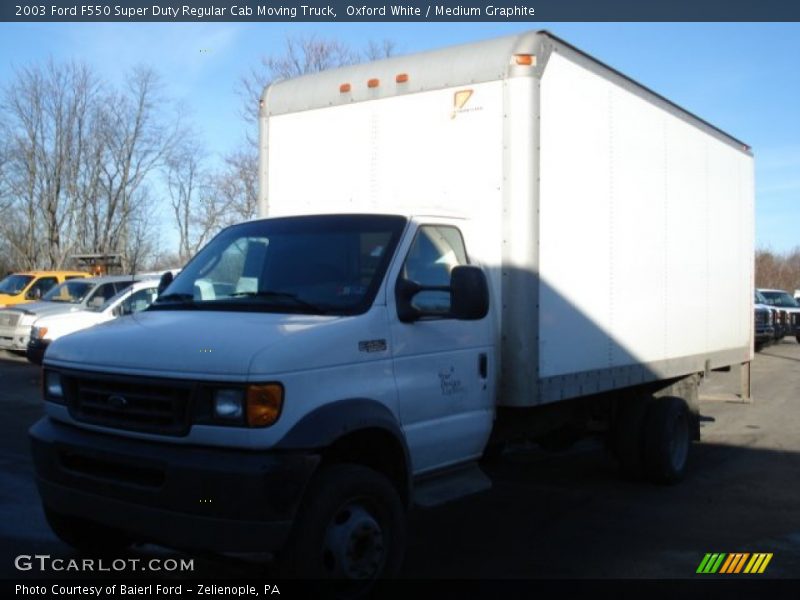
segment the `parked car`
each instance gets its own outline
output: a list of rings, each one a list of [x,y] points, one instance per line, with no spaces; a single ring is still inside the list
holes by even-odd
[[[37,364],[41,364],[45,352],[49,344],[59,337],[109,321],[121,316],[133,314],[146,308],[154,301],[158,294],[158,279],[150,279],[137,282],[118,293],[101,306],[91,306],[84,310],[45,316],[37,320],[31,329],[30,337],[27,348],[27,356],[29,361]]]
[[[60,284],[49,291],[40,301],[22,306],[9,308],[0,312],[0,349],[26,353],[31,329],[35,321],[43,316],[73,312],[92,307],[99,307],[116,294],[141,278],[128,276],[108,276],[84,279],[73,279]]]
[[[24,304],[37,301],[58,284],[71,279],[91,277],[88,273],[73,271],[31,271],[27,272],[12,273],[0,281],[0,309],[20,304]]]
[[[758,290],[769,303],[780,311],[783,335],[794,335],[797,341],[800,342],[800,305],[797,300],[784,290],[774,289],[760,289]]]
[[[775,337],[775,321],[774,310],[769,306],[766,298],[757,290],[755,290],[754,301],[754,346],[756,351],[760,351],[765,345],[771,343]]]

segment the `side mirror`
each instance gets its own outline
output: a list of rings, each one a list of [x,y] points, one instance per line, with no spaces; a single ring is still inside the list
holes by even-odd
[[[399,321],[406,323],[410,323],[425,317],[447,317],[463,320],[480,320],[488,314],[489,298],[488,286],[484,272],[479,267],[466,265],[454,267],[451,271],[450,286],[424,286],[406,279],[399,279],[395,287],[395,295]],[[426,311],[415,308],[412,301],[415,295],[424,291],[450,292],[450,312]]]
[[[119,317],[123,315],[124,314],[123,309],[123,305],[118,305],[112,309],[112,315],[115,317]]]
[[[173,275],[171,271],[167,271],[161,275],[157,290],[159,297],[167,287],[172,283],[173,279]]]
[[[26,299],[35,300],[37,300],[41,298],[41,289],[38,287],[34,287],[28,291],[26,295]]]
[[[487,281],[484,272],[477,266],[466,265],[454,267],[451,272],[451,313],[454,318],[461,320],[480,320],[487,315],[489,307],[489,294]]]
[[[409,323],[415,321],[421,316],[418,310],[412,304],[412,299],[422,288],[417,282],[402,278],[397,281],[395,289],[395,293],[398,315],[400,322]]]

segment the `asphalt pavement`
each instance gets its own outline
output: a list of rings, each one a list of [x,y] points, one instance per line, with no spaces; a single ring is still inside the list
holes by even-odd
[[[438,508],[413,511],[403,576],[411,578],[696,578],[695,571],[707,552],[762,552],[774,555],[763,577],[800,577],[800,372],[800,344],[788,339],[757,354],[752,366],[752,402],[738,398],[739,372],[715,373],[702,385],[702,441],[693,446],[689,472],[682,484],[667,487],[627,481],[619,476],[614,462],[598,442],[582,442],[571,450],[554,454],[531,447],[512,448],[485,469],[495,484],[492,489]],[[19,555],[47,554],[68,559],[78,556],[54,537],[45,522],[37,497],[26,431],[41,415],[39,369],[20,358],[0,353],[0,403],[4,412],[0,424],[0,577],[34,576],[15,569],[14,560]],[[130,551],[136,557],[187,557],[195,559],[193,577],[230,578],[250,577],[263,573],[259,557],[193,557],[152,546],[142,546]]]

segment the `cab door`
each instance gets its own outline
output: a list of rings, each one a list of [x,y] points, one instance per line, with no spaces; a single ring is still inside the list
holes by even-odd
[[[487,316],[477,321],[459,321],[449,316],[450,294],[445,291],[420,291],[412,298],[412,306],[431,314],[411,322],[402,322],[398,315],[395,290],[399,280],[404,278],[423,286],[449,286],[452,267],[470,263],[461,232],[456,226],[441,224],[424,224],[419,226],[400,263],[390,275],[388,301],[400,420],[405,433],[415,475],[479,457],[491,431],[493,416],[493,366],[490,362],[491,319]]]

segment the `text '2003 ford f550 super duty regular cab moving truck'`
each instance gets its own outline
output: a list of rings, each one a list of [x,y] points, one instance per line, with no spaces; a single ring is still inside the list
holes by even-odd
[[[39,489],[49,521],[58,536],[79,548],[144,541],[209,551],[274,551],[290,573],[365,579],[397,572],[403,551],[405,512],[415,502],[428,506],[486,487],[477,463],[487,447],[505,439],[553,439],[591,430],[605,433],[625,470],[665,482],[678,481],[685,471],[691,439],[698,439],[697,384],[703,372],[752,360],[753,218],[752,155],[743,144],[547,33],[540,32],[338,69],[277,83],[264,90],[260,115],[261,215],[270,217],[226,228],[193,258],[149,309],[54,341],[43,360],[46,415],[31,431]]]

